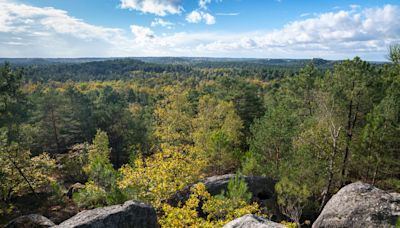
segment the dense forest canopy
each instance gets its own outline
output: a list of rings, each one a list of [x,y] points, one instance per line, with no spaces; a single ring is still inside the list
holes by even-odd
[[[193,188],[194,193],[186,204],[174,207],[163,201],[177,191],[208,176],[232,173],[273,177],[277,182],[278,202],[286,221],[300,224],[315,217],[331,196],[346,183],[361,180],[389,190],[400,191],[400,71],[398,47],[394,47],[389,54],[391,62],[380,64],[369,63],[358,58],[334,62],[320,59],[291,61],[285,60],[229,60],[221,61],[171,58],[147,59],[121,59],[98,61],[59,62],[48,64],[5,64],[0,67],[0,213],[2,223],[24,212],[19,199],[26,197],[46,198],[45,207],[57,205],[73,205],[80,209],[116,204],[131,198],[149,203],[156,207],[162,225],[166,227],[183,227],[199,223],[204,227],[219,226],[232,219],[248,213],[270,213],[268,208],[262,208],[256,203],[250,203],[246,188],[239,176],[232,182],[229,191],[212,198],[200,183]],[[72,202],[61,195],[62,189],[76,182],[85,183],[83,188],[74,194]],[[209,216],[205,218],[197,217],[196,212],[200,197],[204,200],[203,211]]]

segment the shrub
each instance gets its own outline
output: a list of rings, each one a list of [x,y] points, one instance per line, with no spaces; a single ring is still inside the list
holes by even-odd
[[[228,191],[216,196],[212,196],[208,193],[204,184],[202,183],[197,184],[190,189],[192,193],[187,201],[182,206],[174,207],[167,204],[163,204],[162,209],[164,214],[160,219],[160,224],[164,227],[221,227],[229,221],[247,214],[260,214],[259,204],[255,203],[249,203],[251,196],[251,194],[247,192],[247,185],[245,181],[237,175],[237,176],[230,181],[228,185]],[[206,217],[201,217],[199,213],[200,208],[206,215]]]

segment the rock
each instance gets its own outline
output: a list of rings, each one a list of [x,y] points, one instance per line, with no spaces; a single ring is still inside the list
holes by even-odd
[[[266,219],[250,214],[243,216],[232,221],[223,226],[223,228],[284,228],[287,227],[281,224],[277,223],[276,223]]]
[[[356,182],[348,185],[339,190],[328,202],[317,219],[312,226],[313,228],[326,227],[358,227],[362,228],[371,227],[377,228],[382,227],[395,227],[396,221],[400,214],[400,194],[396,193],[389,193],[371,185],[360,182]]]
[[[76,183],[72,185],[69,188],[67,194],[66,192],[67,197],[71,199],[74,193],[78,192],[80,190],[85,188],[85,185],[84,185],[80,183]]]
[[[81,212],[57,226],[55,227],[59,228],[119,228],[149,228],[158,227],[156,212],[154,208],[145,204],[132,201],[128,201],[123,204],[83,211]]]
[[[52,221],[45,217],[41,215],[35,214],[31,214],[27,215],[21,216],[9,222],[5,227],[8,228],[38,228],[51,227],[56,225],[52,222]]]
[[[255,176],[244,176],[244,178],[247,183],[249,192],[251,192],[253,197],[252,200],[261,204],[261,206],[268,208],[268,212],[273,214],[275,219],[281,219],[282,217],[280,212],[276,203],[276,196],[274,187],[276,182],[272,179],[267,177]],[[233,174],[228,174],[224,175],[218,176],[213,176],[205,179],[203,182],[205,185],[207,190],[212,196],[220,194],[222,190],[227,191],[228,182],[236,175]],[[182,190],[177,192],[166,201],[169,204],[176,207],[180,203],[184,203],[189,197],[191,193],[190,188],[194,185],[189,185]]]
[[[262,200],[274,198],[275,194],[274,185],[275,187],[275,181],[271,179],[266,177],[252,176],[244,176],[244,178],[247,183],[249,192],[251,192],[253,196],[257,198]],[[207,190],[212,196],[220,194],[222,190],[227,191],[228,182],[236,175],[232,174],[227,174],[225,175],[217,176],[213,176],[205,179],[203,182]],[[182,190],[177,192],[166,201],[171,205],[176,206],[180,202],[185,202],[189,198],[190,192],[190,188],[194,185],[189,185]]]

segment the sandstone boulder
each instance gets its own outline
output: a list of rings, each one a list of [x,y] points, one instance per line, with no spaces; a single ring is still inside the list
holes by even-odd
[[[27,215],[21,216],[9,222],[5,227],[8,228],[40,228],[51,227],[55,225],[52,221],[45,217],[41,215],[35,214],[31,214]]]
[[[285,226],[281,224],[273,222],[269,220],[250,214],[243,216],[232,221],[223,226],[223,228],[285,228]]]
[[[158,227],[156,212],[154,208],[145,204],[132,201],[128,201],[123,204],[83,211],[79,213],[73,217],[65,221],[56,227],[59,228],[149,228]]]
[[[366,228],[371,227],[377,228],[382,227],[395,227],[396,221],[400,215],[400,194],[396,193],[390,193],[377,188],[371,185],[360,182],[355,182],[344,187],[330,199],[313,225],[312,228],[329,227],[333,227],[337,228],[342,227]]]
[[[275,198],[275,192],[274,187],[276,182],[270,178],[265,177],[253,176],[243,176],[248,186],[248,190],[252,193],[253,197],[263,200]],[[215,176],[209,177],[202,181],[205,185],[208,192],[212,195],[216,195],[220,194],[222,190],[226,191],[228,184],[231,179],[236,176],[233,174],[225,174],[227,175]],[[182,190],[175,193],[173,196],[168,199],[168,203],[175,206],[180,202],[185,202],[189,198],[190,192],[190,188],[194,185],[191,185],[186,187]]]
[[[274,219],[283,219],[276,204],[276,196],[274,187],[276,182],[272,179],[267,177],[255,176],[243,176],[248,186],[249,193],[250,191],[253,197],[252,200],[261,204],[261,206],[266,207],[270,213],[274,216]],[[225,174],[227,175],[214,176],[207,178],[203,181],[202,181],[205,185],[207,190],[212,196],[220,194],[222,190],[227,191],[228,184],[231,179],[236,176],[233,174]],[[180,203],[184,203],[189,197],[191,193],[190,188],[194,185],[189,185],[182,190],[177,192],[166,201],[172,206],[176,206]]]

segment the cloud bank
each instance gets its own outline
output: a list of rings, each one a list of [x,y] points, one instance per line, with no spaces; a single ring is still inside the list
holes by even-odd
[[[270,31],[258,31],[243,33],[217,32],[178,32],[166,34],[157,34],[151,28],[132,24],[129,29],[113,28],[92,25],[82,20],[69,16],[68,12],[50,7],[43,8],[14,2],[10,0],[0,0],[0,57],[79,57],[88,56],[170,56],[251,57],[282,58],[317,57],[334,59],[343,58],[351,58],[357,55],[372,60],[383,59],[389,44],[400,41],[400,7],[395,5],[387,5],[376,8],[354,7],[350,9],[324,13],[307,17],[287,24],[283,28]],[[139,8],[144,12],[160,15],[180,13],[180,1],[176,0],[125,0],[126,6],[134,9]],[[199,14],[185,17],[194,23],[203,22],[212,24],[213,20],[198,11],[193,11]],[[152,26],[169,26],[168,21],[158,18],[153,21]],[[162,7],[150,9],[144,2],[160,3]]]
[[[184,9],[181,5],[181,0],[121,0],[121,8],[139,11],[144,13],[148,13],[153,14],[160,16],[164,16],[168,14],[179,14]]]

